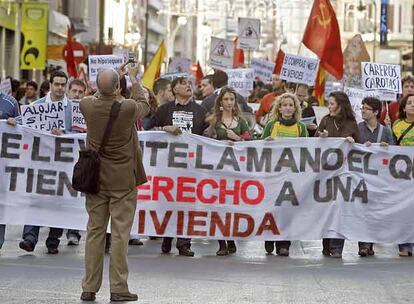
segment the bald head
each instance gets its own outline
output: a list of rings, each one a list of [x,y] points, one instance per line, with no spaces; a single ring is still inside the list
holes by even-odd
[[[104,69],[100,71],[99,72],[97,76],[97,87],[100,93],[104,95],[107,95],[114,94],[119,87],[119,76],[116,70],[109,68],[111,69]]]

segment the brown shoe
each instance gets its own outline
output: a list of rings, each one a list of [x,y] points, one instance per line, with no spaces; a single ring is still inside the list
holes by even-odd
[[[125,293],[111,293],[110,300],[113,302],[120,302],[133,301],[137,301],[138,299],[138,298],[137,294],[133,294],[129,292]]]
[[[96,293],[94,292],[82,292],[80,300],[81,299],[83,301],[95,301],[96,297]]]

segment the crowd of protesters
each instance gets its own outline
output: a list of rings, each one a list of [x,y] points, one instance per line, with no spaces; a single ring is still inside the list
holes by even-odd
[[[195,89],[190,77],[179,77],[172,80],[160,78],[155,81],[153,89],[144,88],[144,94],[150,105],[150,113],[136,123],[137,130],[161,130],[177,136],[184,132],[206,136],[220,141],[233,142],[258,139],[271,140],[282,137],[341,137],[350,143],[390,145],[414,146],[414,128],[406,132],[414,122],[414,79],[411,75],[402,79],[402,93],[398,100],[387,103],[372,97],[365,98],[362,102],[361,112],[363,121],[358,124],[347,95],[339,91],[330,93],[326,101],[329,112],[317,126],[316,119],[311,123],[304,124],[301,119],[316,117],[312,107],[318,104],[311,94],[312,90],[307,85],[286,83],[277,74],[273,75],[272,84],[255,81],[253,90],[248,98],[244,98],[232,88],[227,86],[228,78],[225,72],[217,70],[213,74],[205,76]],[[9,125],[21,124],[20,106],[49,102],[63,101],[65,107],[66,123],[65,130],[53,129],[52,134],[58,136],[64,133],[71,133],[71,104],[77,102],[85,96],[95,94],[91,86],[78,79],[69,79],[63,71],[54,71],[49,80],[39,84],[33,81],[22,83],[12,79],[12,92],[10,96],[0,92],[0,119],[6,119]],[[19,245],[21,249],[29,252],[33,251],[38,241],[40,227],[26,225],[23,230],[23,239]],[[323,239],[323,255],[341,259],[344,245],[344,239]],[[64,229],[51,227],[46,243],[49,254],[56,254]],[[290,241],[265,241],[265,251],[270,254],[276,249],[276,255],[289,256]],[[237,249],[235,241],[219,240],[218,257],[235,253]],[[194,256],[191,246],[191,239],[178,238],[176,244],[179,255]],[[119,95],[129,99],[131,93],[127,85],[123,66],[118,69],[120,80]],[[363,257],[374,255],[373,243],[360,242],[358,254]],[[68,245],[77,246],[81,237],[80,231],[70,230],[66,233]],[[399,256],[412,256],[414,244],[399,244]],[[161,247],[162,253],[169,253],[172,247],[173,238],[164,238]],[[0,225],[0,249],[4,241],[5,225]],[[137,236],[131,236],[130,245],[143,245]],[[248,103],[256,103],[260,104],[255,114]],[[107,252],[110,247],[110,234],[106,238]],[[260,129],[254,128],[258,124]]]

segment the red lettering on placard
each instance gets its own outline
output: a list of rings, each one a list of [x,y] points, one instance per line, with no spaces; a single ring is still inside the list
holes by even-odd
[[[153,194],[152,199],[156,201],[160,200],[159,199],[159,194],[162,193],[167,201],[174,201],[174,199],[171,193],[171,189],[172,190],[174,186],[174,182],[172,178],[168,177],[159,176],[155,176],[153,179]],[[164,182],[164,185],[160,184]]]
[[[233,231],[233,237],[247,237],[252,234],[255,224],[253,217],[247,214],[237,213],[234,214]],[[242,219],[246,220],[247,226],[245,229],[245,231],[241,231],[240,224],[240,220],[242,220]]]
[[[167,211],[166,212],[164,216],[161,225],[157,216],[157,212],[153,210],[150,211],[150,212],[156,233],[157,235],[161,235],[165,233],[165,230],[170,219],[172,214],[172,212],[171,210]]]
[[[189,211],[188,214],[189,219],[188,220],[188,225],[187,234],[190,236],[205,236],[207,235],[206,231],[202,231],[198,230],[195,229],[195,226],[201,226],[205,228],[206,226],[206,220],[196,220],[196,217],[201,217],[205,218],[208,216],[208,212],[204,211]]]
[[[265,230],[271,231],[274,235],[280,235],[280,233],[275,220],[273,214],[268,212],[267,214],[266,212],[261,223],[257,231],[256,235],[262,235]]]
[[[185,184],[194,184],[197,182],[196,178],[188,177],[178,177],[177,182],[177,193],[176,197],[177,201],[188,203],[193,203],[197,200],[194,196],[195,191],[195,187],[193,186],[188,186]],[[187,194],[188,192],[193,194],[193,196],[185,196],[186,192]]]
[[[202,180],[201,180],[197,187],[197,197],[200,202],[206,204],[213,204],[217,201],[217,197],[216,195],[212,195],[208,198],[204,196],[204,190],[205,186],[209,185],[213,188],[211,189],[216,189],[219,187],[217,182],[215,180],[211,179],[204,179]]]
[[[145,215],[146,211],[144,210],[139,210],[138,217],[138,234],[144,234],[145,230]]]
[[[212,212],[211,215],[210,228],[209,235],[212,236],[216,236],[216,229],[218,228],[223,236],[223,237],[227,237],[230,236],[231,220],[231,213],[227,212],[225,215],[225,221],[223,222],[218,212]]]
[[[178,211],[177,214],[177,235],[181,236],[182,234],[183,236],[184,224],[184,211]]]
[[[249,205],[256,205],[263,201],[265,191],[263,186],[259,181],[253,180],[249,180],[245,182],[244,182],[241,187],[241,198],[243,202]],[[255,187],[257,190],[257,196],[254,198],[249,198],[247,194],[249,186],[250,187]]]
[[[239,205],[239,197],[240,185],[240,181],[235,179],[233,188],[227,188],[227,181],[223,179],[221,181],[220,179],[220,184],[219,203],[221,204],[225,204],[226,202],[226,196],[228,196],[232,197],[234,206],[235,205]]]
[[[138,200],[142,200],[147,201],[151,200],[151,193],[143,194],[140,192],[151,191],[151,187],[150,183],[152,179],[152,176],[147,176],[147,178],[148,182],[144,184],[137,187],[138,192],[137,199]]]

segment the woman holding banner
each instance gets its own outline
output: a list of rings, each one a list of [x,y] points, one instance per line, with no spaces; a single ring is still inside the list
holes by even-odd
[[[293,94],[289,93],[285,93],[276,98],[275,105],[269,121],[266,125],[262,135],[263,139],[271,140],[276,138],[287,137],[308,137],[307,127],[301,122],[300,122],[302,110],[300,100]],[[276,245],[276,254],[282,256],[289,256],[289,250],[291,243],[288,239],[283,241],[265,241],[265,249],[268,254],[272,253],[274,249],[274,242]]]
[[[236,94],[235,90],[229,87],[224,87],[216,99],[213,112],[208,119],[209,123],[209,127],[207,130],[207,135],[212,138],[219,140],[230,142],[248,140],[252,137],[251,136],[247,122],[241,117],[241,111],[236,103]],[[224,256],[235,253],[237,249],[234,241],[232,240],[224,241],[226,240],[219,240],[219,250],[215,253],[219,256]]]
[[[399,119],[395,121],[392,128],[395,140],[397,145],[404,146],[414,146],[414,94],[409,94],[403,98],[400,102],[399,115]],[[413,252],[413,243],[406,243],[404,244],[399,244],[399,256],[404,257],[412,256]]]
[[[338,92],[332,92],[329,96],[328,104],[329,114],[324,117],[319,125],[317,133],[319,137],[343,137],[348,143],[360,143],[360,132],[348,97],[345,93],[337,91]],[[344,245],[344,239],[332,238],[323,238],[323,249],[322,254],[325,256],[330,256],[336,258],[342,258],[342,253]]]

